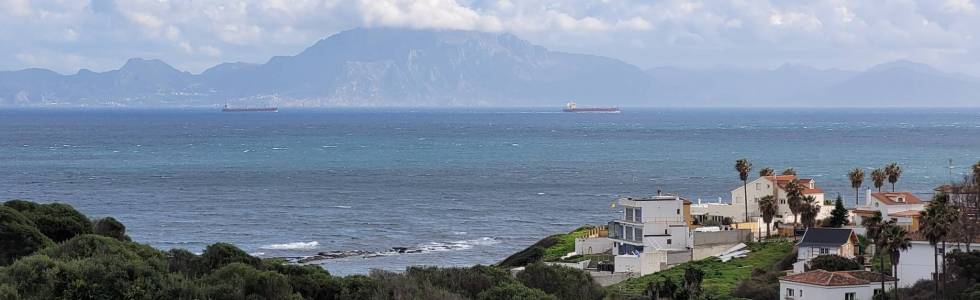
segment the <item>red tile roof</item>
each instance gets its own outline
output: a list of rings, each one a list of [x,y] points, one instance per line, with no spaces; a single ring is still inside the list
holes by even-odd
[[[899,212],[891,213],[890,212],[889,216],[902,217],[911,217],[918,216],[920,215],[920,211],[916,210],[907,210]]]
[[[804,187],[803,194],[807,195],[812,194],[818,194],[823,193],[822,189],[816,187],[813,178],[799,178],[798,183]],[[794,175],[779,175],[775,176],[768,176],[768,179],[772,182],[775,177],[776,184],[781,188],[785,190],[786,185],[791,181],[798,178]],[[811,184],[814,184],[813,188],[809,188]]]
[[[861,270],[857,271],[843,271],[831,272],[820,269],[811,271],[782,277],[778,278],[781,280],[823,286],[841,286],[864,285],[880,281],[883,275],[886,281],[895,281],[894,277],[874,272]]]
[[[870,194],[873,198],[886,205],[920,204],[923,203],[918,197],[913,194],[909,192],[878,192]],[[897,201],[901,198],[904,199],[904,202]]]

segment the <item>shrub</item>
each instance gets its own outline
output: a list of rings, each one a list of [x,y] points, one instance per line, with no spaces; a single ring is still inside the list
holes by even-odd
[[[509,256],[497,265],[501,267],[517,267],[524,266],[541,261],[545,254],[547,248],[556,245],[559,241],[558,235],[554,235],[545,238],[539,241],[525,249]]]
[[[286,277],[281,274],[271,271],[258,270],[251,265],[239,262],[233,262],[227,264],[205,277],[204,281],[207,298],[217,300],[226,299],[230,300],[239,299],[303,299],[302,297],[294,293]]]
[[[840,271],[860,270],[864,268],[854,260],[837,255],[819,255],[811,260],[807,265],[809,270],[821,269],[829,272]]]
[[[216,270],[226,265],[233,263],[243,263],[257,268],[261,263],[260,259],[251,256],[233,245],[225,243],[216,243],[206,247],[201,257],[203,265],[202,267],[207,270]]]
[[[479,294],[475,299],[482,300],[557,300],[557,298],[542,291],[537,289],[529,288],[520,284],[513,283],[503,285],[494,287]]]
[[[536,263],[527,266],[524,271],[518,273],[517,277],[519,281],[527,287],[539,289],[560,299],[567,300],[590,299],[601,299],[604,294],[603,289],[586,273],[582,271],[562,266],[549,266],[542,263]]]
[[[0,266],[11,264],[12,262],[21,257],[26,256],[38,250],[53,244],[51,240],[37,229],[34,223],[15,209],[5,206],[0,206]]]
[[[102,219],[97,220],[94,224],[94,233],[100,235],[114,238],[121,241],[128,241],[132,240],[126,235],[126,229],[124,225],[115,219],[111,217],[107,217]]]
[[[69,205],[60,203],[44,204],[39,204],[22,200],[10,200],[3,205],[19,211],[34,223],[41,232],[55,242],[62,242],[80,234],[92,233],[92,225],[88,218]]]
[[[482,292],[504,283],[510,283],[514,281],[508,272],[501,269],[478,265],[470,268],[447,268],[425,267],[409,267],[406,272],[406,276],[410,277],[420,282],[424,282],[443,289],[472,298],[476,298]]]
[[[307,265],[305,266],[294,265],[274,264],[270,269],[285,276],[293,291],[298,293],[306,299],[325,300],[332,299],[336,299],[341,292],[342,287],[339,282],[332,277],[326,270],[318,266]]]

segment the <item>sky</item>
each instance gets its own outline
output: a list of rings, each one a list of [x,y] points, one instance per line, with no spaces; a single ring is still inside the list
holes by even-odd
[[[902,59],[927,63],[944,70],[980,76],[980,21],[979,0],[941,0],[865,1],[819,0],[810,1],[742,0],[689,1],[569,0],[487,1],[473,0],[207,0],[0,0],[0,71],[40,66],[70,75],[82,68],[99,71],[119,68],[130,57],[161,59],[182,70],[198,73],[221,62],[266,62],[271,56],[296,54],[320,39],[354,27],[395,27],[429,29],[455,29],[510,33],[554,50],[610,56],[644,68],[671,66],[690,68],[730,67],[747,68],[775,68],[786,63],[853,70],[858,70],[889,61]]]

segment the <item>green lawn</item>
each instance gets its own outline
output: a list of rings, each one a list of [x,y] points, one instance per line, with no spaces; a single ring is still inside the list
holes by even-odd
[[[777,263],[793,249],[793,242],[783,241],[772,241],[774,242],[755,243],[749,244],[750,252],[747,257],[733,259],[727,262],[723,262],[713,257],[697,261],[688,262],[664,271],[624,281],[606,288],[611,294],[626,296],[640,295],[650,283],[661,281],[668,277],[676,284],[683,285],[683,279],[684,269],[688,266],[694,266],[701,269],[706,273],[701,286],[706,294],[718,299],[731,299],[730,292],[743,280],[749,278],[753,268],[769,268]]]
[[[545,248],[545,252],[542,261],[558,261],[563,256],[571,252],[574,252],[574,243],[576,238],[585,236],[588,232],[588,230],[594,227],[587,225],[578,228],[570,233],[553,235],[556,240],[555,244],[549,247]]]

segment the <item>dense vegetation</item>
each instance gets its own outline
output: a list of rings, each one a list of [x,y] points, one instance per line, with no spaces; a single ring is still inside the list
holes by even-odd
[[[711,258],[688,262],[661,272],[627,280],[607,288],[611,298],[620,298],[627,299],[644,295],[650,293],[651,288],[666,282],[683,285],[685,273],[688,268],[698,269],[704,272],[703,278],[700,282],[700,287],[703,291],[702,298],[713,299],[731,299],[733,290],[744,280],[752,275],[754,269],[761,269],[768,270],[775,266],[781,265],[782,261],[791,254],[793,247],[792,242],[780,241],[770,241],[772,242],[754,243],[749,245],[750,252],[747,257],[733,259],[727,262],[723,262],[716,258]],[[777,288],[773,288],[772,291],[778,292],[778,283]]]
[[[567,234],[557,234],[549,236],[543,239],[523,250],[514,254],[497,264],[499,267],[516,267],[525,266],[537,262],[547,262],[558,261],[563,256],[575,251],[574,247],[576,238],[585,236],[593,226],[583,226]]]
[[[367,276],[358,275],[343,277],[333,276],[319,266],[303,266],[256,258],[229,244],[219,243],[208,246],[200,256],[182,249],[163,251],[130,241],[123,224],[114,219],[108,218],[92,221],[66,204],[43,204],[14,200],[0,205],[0,299],[477,299],[481,300],[536,299],[554,300],[601,299],[605,292],[587,274],[575,269],[532,264],[514,278],[505,268],[485,266],[460,268],[411,267],[402,273],[376,271]]]

